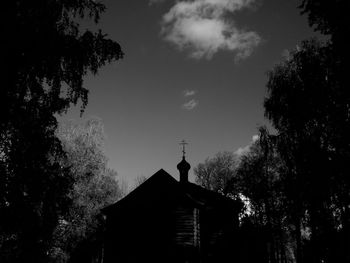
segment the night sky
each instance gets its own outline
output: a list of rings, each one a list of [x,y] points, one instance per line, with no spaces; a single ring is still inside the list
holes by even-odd
[[[150,176],[162,167],[178,179],[176,165],[181,159],[181,147],[178,143],[183,139],[189,142],[187,149],[186,159],[193,167],[219,151],[241,151],[251,143],[259,125],[269,124],[264,117],[263,100],[266,93],[267,71],[281,60],[287,49],[293,49],[302,40],[315,35],[308,26],[306,17],[302,16],[297,8],[299,1],[292,0],[164,0],[105,0],[107,10],[98,26],[113,39],[120,43],[125,54],[124,59],[102,68],[97,76],[86,76],[84,86],[90,90],[88,106],[82,118],[79,117],[79,106],[70,110],[63,118],[78,121],[92,117],[100,117],[104,123],[106,136],[105,148],[109,161],[109,166],[117,171],[121,179],[125,180],[131,188],[138,176]],[[192,169],[189,178],[193,181]]]

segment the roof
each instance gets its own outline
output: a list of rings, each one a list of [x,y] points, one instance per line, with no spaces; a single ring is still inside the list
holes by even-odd
[[[155,204],[167,206],[171,203],[177,203],[182,200],[186,205],[200,208],[201,207],[221,207],[232,208],[238,211],[241,209],[241,203],[233,200],[215,192],[203,188],[195,184],[189,182],[181,183],[176,180],[168,173],[162,169],[161,169],[122,199],[113,204],[102,209],[102,212],[107,215],[124,209],[129,209],[133,207],[143,207],[151,206]]]

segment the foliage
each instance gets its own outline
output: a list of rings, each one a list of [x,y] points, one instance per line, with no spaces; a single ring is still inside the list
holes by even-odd
[[[287,166],[283,173],[290,210],[299,239],[298,246],[298,263],[304,260],[312,262],[333,262],[340,252],[344,260],[348,255],[334,246],[339,240],[340,236],[347,235],[349,223],[350,186],[348,177],[349,169],[346,163],[350,155],[350,142],[348,136],[350,129],[349,98],[344,91],[343,83],[339,80],[339,76],[336,71],[338,67],[334,61],[333,53],[328,45],[314,40],[302,42],[301,46],[280,64],[269,72],[268,89],[268,96],[265,101],[265,114],[272,122],[278,133],[276,142],[280,156]],[[310,241],[302,248],[301,232],[304,225],[310,229]]]
[[[328,1],[326,0],[302,0],[299,7],[302,11],[302,14],[307,14],[308,16],[310,26],[315,28],[315,29],[323,34],[330,35],[332,36],[332,40],[339,44],[341,44],[337,42],[341,39],[345,40],[346,36],[350,31],[350,27],[347,19],[348,15],[348,10],[350,9],[350,5],[349,1],[345,0]]]
[[[204,162],[197,165],[194,169],[195,179],[196,183],[202,186],[207,189],[217,192],[221,193],[225,195],[229,194],[228,190],[228,182],[234,180],[236,172],[236,167],[238,163],[238,159],[236,155],[230,152],[219,152],[212,158],[207,158]]]
[[[55,114],[64,112],[70,105],[82,100],[82,111],[86,105],[88,92],[83,86],[83,76],[90,71],[94,74],[106,63],[119,59],[123,54],[118,44],[108,38],[100,31],[94,32],[87,30],[83,32],[80,28],[78,21],[85,17],[92,19],[97,23],[105,7],[101,3],[92,0],[46,1],[32,1],[19,0],[3,3],[3,13],[9,22],[4,33],[2,63],[7,66],[3,71],[0,98],[0,212],[0,262],[47,262],[47,252],[53,231],[68,202],[66,194],[71,184],[69,172],[61,167],[59,161],[64,155],[60,142],[55,135],[57,124]]]
[[[266,247],[267,254],[262,253],[261,262],[350,262],[350,255],[347,249],[350,245],[350,185],[348,161],[350,157],[350,98],[347,65],[350,56],[346,36],[350,33],[347,12],[350,2],[345,0],[329,1],[302,0],[300,7],[303,13],[308,15],[310,25],[320,32],[330,37],[326,43],[313,39],[304,41],[268,73],[267,96],[264,102],[265,115],[272,123],[277,135],[269,135],[266,129],[260,129],[260,139],[250,148],[250,152],[242,157],[233,177],[225,188],[248,198],[250,213],[242,222],[242,231],[261,243],[258,247]],[[220,177],[214,170],[208,178]],[[208,188],[216,180],[210,179]]]
[[[348,62],[350,58],[350,51],[348,47],[347,37],[350,33],[350,25],[348,22],[348,11],[350,8],[350,2],[347,0],[328,1],[324,0],[302,0],[299,7],[302,11],[302,14],[307,14],[310,26],[313,26],[315,30],[329,37],[329,40],[327,44],[328,52],[328,57],[332,58],[332,62],[329,67],[331,71],[338,83],[337,87],[335,87],[335,94],[342,98],[341,104],[350,103],[350,93],[348,88],[350,84],[350,80],[348,76]]]
[[[102,225],[102,219],[100,213],[100,209],[116,201],[121,197],[122,193],[117,180],[117,173],[113,170],[107,168],[107,161],[103,149],[103,145],[104,135],[102,122],[97,119],[90,119],[86,123],[78,125],[70,123],[60,126],[57,133],[62,142],[64,149],[67,153],[67,157],[62,162],[64,167],[70,170],[73,175],[74,183],[73,188],[69,194],[72,201],[67,213],[62,216],[55,232],[55,243],[51,250],[53,252],[60,250],[68,259],[72,256],[79,257],[77,250],[82,244],[98,240]],[[98,247],[93,248],[98,250]],[[91,253],[95,252],[90,250]]]
[[[202,186],[208,189],[219,192],[227,196],[241,199],[246,204],[246,211],[241,217],[240,250],[242,254],[242,262],[253,262],[257,261],[268,262],[277,262],[277,257],[286,260],[293,257],[288,250],[291,245],[288,239],[290,234],[285,229],[287,222],[287,215],[286,201],[282,179],[279,172],[283,169],[283,164],[278,155],[275,145],[275,137],[269,134],[266,128],[261,127],[259,131],[259,139],[252,144],[246,154],[239,156],[237,154],[229,152],[218,153],[212,158],[206,159],[204,163],[199,163],[194,170],[196,182]],[[252,248],[256,250],[255,254],[248,257],[246,256]],[[253,248],[249,238],[255,238],[255,244]]]
[[[239,185],[240,193],[249,198],[253,214],[260,224],[266,224],[271,216],[270,213],[277,212],[279,203],[283,202],[281,194],[281,189],[279,173],[279,162],[272,140],[273,137],[267,133],[266,129],[260,127],[260,134],[259,138],[250,148],[249,152],[241,157],[240,163],[237,169],[237,174]]]
[[[290,252],[292,245],[290,241],[290,233],[289,208],[286,193],[286,186],[284,181],[283,172],[285,169],[285,164],[280,157],[276,144],[276,136],[269,134],[268,130],[264,127],[259,127],[259,138],[250,148],[249,152],[241,157],[241,161],[237,169],[238,180],[241,194],[249,199],[249,212],[243,222],[243,229],[248,224],[253,229],[255,229],[255,234],[260,242],[258,246],[265,251],[265,258],[266,262],[282,262],[293,259],[293,254]]]

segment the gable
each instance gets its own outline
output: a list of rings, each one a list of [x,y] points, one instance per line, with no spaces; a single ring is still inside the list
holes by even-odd
[[[115,203],[101,210],[106,215],[113,213],[121,212],[125,210],[142,208],[151,207],[159,207],[163,206],[166,207],[172,204],[181,202],[189,205],[190,206],[196,206],[195,200],[193,200],[180,189],[179,184],[173,177],[164,170],[161,169],[158,171],[139,186],[122,199]]]

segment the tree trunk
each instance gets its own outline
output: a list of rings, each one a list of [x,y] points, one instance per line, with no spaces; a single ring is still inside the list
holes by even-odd
[[[296,239],[296,255],[297,263],[302,263],[302,250],[301,233],[301,221],[299,216],[296,221],[296,227],[295,231]]]

